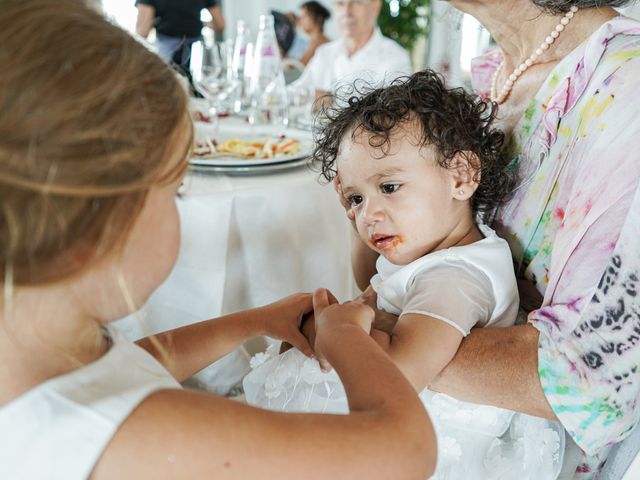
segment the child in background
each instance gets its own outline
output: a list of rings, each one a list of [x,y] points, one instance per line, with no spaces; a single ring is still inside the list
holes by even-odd
[[[0,418],[0,479],[144,479],[148,478],[319,479],[333,477],[337,469],[359,479],[418,478],[434,471],[435,439],[429,418],[410,384],[368,335],[374,312],[368,307],[356,304],[337,305],[324,289],[312,295],[297,294],[273,304],[184,327],[135,343],[128,342],[110,323],[140,308],[171,271],[179,247],[179,221],[175,202],[192,144],[193,129],[188,114],[188,99],[171,69],[132,37],[77,0],[0,0],[0,184]],[[179,383],[252,337],[267,334],[289,341],[311,354],[311,347],[298,329],[301,316],[314,308],[318,323],[315,353],[335,366],[348,390],[352,416],[281,415],[208,394],[182,389]],[[297,458],[290,458],[290,438],[301,448]],[[376,373],[384,382],[362,381]],[[348,338],[349,352],[339,344],[339,338]],[[396,444],[390,448],[386,440],[393,434]],[[362,359],[354,367],[350,358]]]
[[[509,246],[487,226],[474,220],[486,217],[508,194],[511,182],[507,167],[500,153],[504,136],[491,126],[495,114],[488,105],[460,89],[446,90],[439,76],[426,70],[395,82],[390,86],[354,96],[328,111],[314,154],[327,181],[337,180],[340,196],[347,202],[348,214],[362,240],[379,255],[371,285],[377,296],[377,308],[400,317],[391,334],[375,329],[371,335],[401,369],[418,392],[435,422],[439,449],[436,479],[555,479],[561,469],[563,447],[559,424],[497,408],[465,403],[426,388],[454,356],[464,336],[474,327],[514,325],[519,301]],[[259,364],[243,381],[248,403],[283,411],[349,412],[342,387],[335,373],[324,373],[316,360],[309,359],[292,349],[273,358],[262,356],[253,361]]]

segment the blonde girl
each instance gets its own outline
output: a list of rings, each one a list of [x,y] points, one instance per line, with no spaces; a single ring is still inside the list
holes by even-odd
[[[109,322],[137,310],[170,272],[180,244],[175,195],[187,167],[186,159],[192,142],[192,128],[187,115],[187,99],[171,69],[125,32],[113,26],[78,0],[0,0],[0,280],[0,478],[65,478],[200,478],[233,479],[272,478],[425,478],[435,467],[435,442],[431,422],[409,383],[368,335],[374,313],[367,307],[354,304],[338,305],[326,290],[292,296],[270,305],[181,328],[132,344],[111,327]],[[287,415],[268,412],[207,394],[180,389],[180,382],[251,337],[266,334],[280,338],[333,364],[347,388],[351,413],[346,416]],[[319,329],[313,347],[298,332],[301,315],[315,309]]]

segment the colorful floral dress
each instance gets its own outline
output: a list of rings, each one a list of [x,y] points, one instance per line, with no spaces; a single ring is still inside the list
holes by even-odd
[[[575,478],[593,478],[605,460],[611,445],[626,438],[639,419],[640,370],[640,194],[638,189],[640,178],[640,23],[624,17],[618,17],[606,23],[559,63],[547,78],[515,128],[507,149],[518,172],[519,181],[513,196],[498,213],[494,227],[510,244],[519,276],[533,283],[544,299],[541,307],[529,313],[528,321],[540,331],[538,355],[540,380],[547,399],[559,419],[583,453]],[[501,59],[498,51],[481,58],[472,69],[475,87],[480,95],[487,97],[491,77]]]

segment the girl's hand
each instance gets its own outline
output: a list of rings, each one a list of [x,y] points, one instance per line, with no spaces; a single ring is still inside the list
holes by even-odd
[[[370,333],[373,320],[374,320],[374,311],[369,307],[361,303],[347,302],[343,304],[339,304],[334,296],[327,289],[318,289],[313,296],[313,303],[315,318],[316,337],[315,338],[315,352],[323,370],[329,370],[330,366],[323,354],[322,347],[326,342],[330,342],[333,337],[331,332],[338,328],[342,328],[346,325],[350,325],[362,328],[368,334]]]
[[[300,326],[302,319],[305,314],[313,311],[312,295],[308,293],[297,293],[261,308],[261,314],[264,324],[264,335],[282,340],[291,344],[307,356],[311,357],[315,356],[308,340],[300,331]]]
[[[348,199],[344,196],[339,176],[337,174],[333,181],[333,185],[338,195],[340,203],[344,208],[346,212],[348,219],[353,223],[355,229],[355,213]]]

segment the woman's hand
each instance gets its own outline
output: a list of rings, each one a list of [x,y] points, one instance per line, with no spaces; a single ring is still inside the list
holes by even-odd
[[[335,340],[336,333],[336,329],[348,327],[357,327],[361,328],[368,334],[370,333],[372,324],[374,319],[374,311],[369,307],[361,303],[349,302],[339,304],[335,297],[326,289],[318,289],[313,296],[313,305],[315,317],[315,352],[323,370],[329,370],[330,366],[323,353],[323,348],[327,343]]]
[[[310,357],[314,356],[311,345],[305,336],[301,333],[300,328],[301,322],[304,315],[313,311],[312,295],[307,293],[297,293],[261,308],[261,314],[264,323],[263,334],[289,343],[300,350],[304,354]]]

